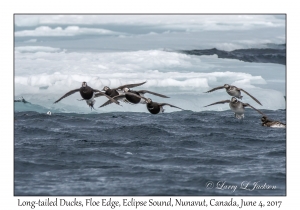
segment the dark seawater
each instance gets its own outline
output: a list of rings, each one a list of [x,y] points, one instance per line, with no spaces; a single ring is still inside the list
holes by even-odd
[[[214,54],[218,55],[218,58],[235,59],[240,60],[245,62],[266,63],[274,63],[286,65],[286,54],[285,43],[284,45],[280,45],[276,48],[256,49],[258,48],[243,49],[239,49],[231,51],[225,51],[216,49],[216,48],[200,50],[184,50],[180,51],[180,52],[191,55],[214,55]]]
[[[244,120],[236,120],[230,110],[221,112],[213,111],[200,112],[184,111],[152,115],[148,113],[139,113],[127,112],[98,114],[54,113],[50,116],[43,113],[28,111],[15,112],[14,143],[14,192],[16,196],[25,195],[160,195],[286,195],[286,129],[262,127],[258,113],[247,108]],[[286,122],[286,110],[273,111],[267,110],[261,110],[272,119]],[[255,181],[260,185],[267,185],[276,186],[276,189],[253,189]],[[235,191],[227,189],[216,189],[216,185],[221,187],[224,182],[223,188],[229,185],[238,186]],[[214,184],[213,190],[205,188],[210,181]],[[240,189],[242,183],[249,183],[247,189]]]

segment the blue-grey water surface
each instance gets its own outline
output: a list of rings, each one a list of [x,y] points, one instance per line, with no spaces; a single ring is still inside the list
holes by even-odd
[[[74,113],[52,113],[52,115],[30,111],[15,111],[14,138],[14,195],[21,195],[126,195],[264,195],[286,195],[286,129],[265,127],[261,126],[260,115],[254,110],[246,109],[245,117],[242,121],[235,119],[232,111],[210,111],[200,112],[184,111],[152,115],[148,113],[131,112],[78,114]],[[262,110],[269,118],[286,123],[286,110],[273,111],[267,110]],[[237,186],[236,190],[225,189],[231,186]],[[264,189],[258,189],[254,186],[259,186]],[[24,103],[14,103],[20,106]]]

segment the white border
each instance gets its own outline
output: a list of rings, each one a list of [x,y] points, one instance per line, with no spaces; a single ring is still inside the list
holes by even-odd
[[[159,0],[145,1],[132,0],[122,1],[111,0],[109,1],[75,1],[77,2],[59,0],[47,1],[30,0],[24,1],[18,0],[16,1],[7,1],[1,4],[1,16],[0,21],[2,29],[1,32],[1,85],[2,91],[1,100],[1,144],[0,149],[1,159],[1,207],[4,209],[15,209],[17,206],[17,200],[24,197],[14,197],[13,194],[13,101],[13,92],[8,90],[13,90],[13,14],[16,13],[207,13],[287,13],[287,102],[287,174],[287,197],[233,197],[238,200],[242,198],[249,200],[263,201],[272,200],[282,200],[283,203],[280,209],[298,209],[298,184],[295,173],[299,171],[298,162],[298,140],[296,130],[299,125],[295,119],[299,113],[296,100],[299,95],[297,88],[299,72],[299,35],[298,31],[299,25],[299,16],[298,5],[287,1],[260,0],[244,1],[237,0],[231,1],[191,1],[187,0],[183,1],[163,1]],[[230,200],[230,197],[214,197],[219,200]],[[204,198],[208,201],[212,197],[196,197],[200,199]],[[168,197],[155,197],[155,199],[160,199],[164,200]],[[37,197],[26,197],[32,200]],[[29,209],[27,206],[22,209]],[[49,209],[49,206],[42,209]],[[94,207],[90,207],[94,209],[100,209]],[[83,196],[78,199],[84,199]],[[63,209],[63,207],[54,209]]]

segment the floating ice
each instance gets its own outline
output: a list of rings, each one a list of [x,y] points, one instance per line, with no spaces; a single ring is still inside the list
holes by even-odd
[[[285,69],[284,65],[265,63],[249,63],[236,60],[220,59],[215,56],[196,56],[158,50],[149,50],[147,51],[113,52],[85,52],[47,51],[30,53],[20,51],[15,54],[15,93],[17,97],[22,95],[35,104],[51,109],[58,109],[67,112],[82,112],[89,113],[90,111],[86,104],[76,100],[81,95],[77,92],[56,104],[52,103],[69,91],[81,87],[81,83],[85,81],[93,88],[100,90],[105,86],[116,87],[125,84],[136,83],[147,81],[144,85],[132,89],[141,90],[145,89],[166,95],[171,98],[166,99],[148,94],[144,95],[156,102],[166,102],[187,110],[197,111],[210,110],[229,110],[229,105],[218,105],[207,108],[202,107],[208,104],[222,100],[231,99],[224,89],[219,90],[212,93],[202,93],[214,87],[226,84],[235,85],[244,89],[259,100],[264,105],[260,108],[251,98],[244,94],[243,102],[260,109],[270,109],[274,110],[285,108]],[[131,105],[125,104],[121,107],[113,104],[99,109],[98,107],[108,99],[100,97],[96,99],[95,107],[98,112],[126,111],[147,112],[145,105]],[[167,107],[165,112],[178,111],[173,108]]]

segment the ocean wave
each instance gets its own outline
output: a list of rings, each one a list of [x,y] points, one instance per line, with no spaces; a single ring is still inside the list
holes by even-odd
[[[248,180],[253,182],[257,180],[277,185],[276,191],[237,191],[237,195],[261,194],[266,195],[285,194],[285,159],[286,129],[271,129],[261,126],[260,117],[252,110],[243,121],[234,119],[230,111],[218,112],[214,111],[197,113],[189,111],[182,111],[177,113],[167,113],[155,116],[145,113],[131,112],[120,112],[97,114],[60,113],[49,116],[35,112],[16,112],[14,141],[15,149],[15,195],[44,195],[49,193],[49,187],[56,189],[50,195],[73,195],[75,191],[70,186],[80,189],[80,195],[92,194],[99,195],[99,185],[93,188],[85,186],[101,182],[101,194],[106,195],[119,194],[128,195],[127,189],[132,188],[132,195],[166,194],[170,193],[178,195],[215,195],[219,193],[212,191],[200,191],[208,180],[217,182],[221,180],[240,185],[242,181]],[[266,111],[276,119],[285,120],[286,116],[284,110]],[[122,185],[121,190],[111,185]],[[197,121],[182,120],[198,118]],[[225,196],[233,193],[224,191]],[[161,186],[168,190],[161,192]],[[113,182],[109,181],[113,175]]]

